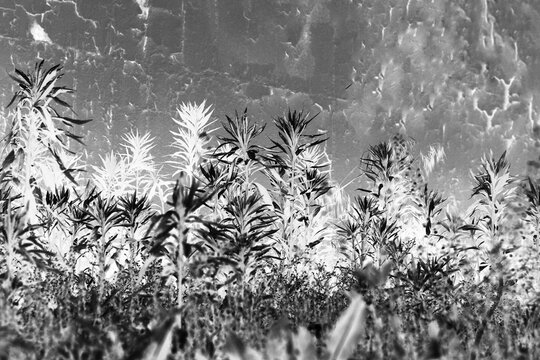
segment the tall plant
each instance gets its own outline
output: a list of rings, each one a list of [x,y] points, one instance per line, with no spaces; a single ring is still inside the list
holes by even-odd
[[[517,193],[516,180],[510,173],[510,164],[506,158],[506,151],[497,159],[491,154],[483,157],[480,168],[473,174],[474,184],[472,195],[476,200],[471,206],[471,216],[473,223],[470,228],[480,232],[487,243],[487,247],[483,246],[485,255],[478,260],[479,268],[485,268],[484,273],[492,275],[484,278],[490,280],[496,280],[496,290],[492,304],[485,314],[481,325],[477,331],[475,341],[475,348],[478,349],[486,326],[498,305],[501,299],[509,279],[505,278],[505,259],[511,251],[503,241],[503,232],[509,213],[509,204],[515,197]],[[506,239],[510,245],[512,239]]]
[[[183,305],[184,284],[186,272],[187,259],[198,250],[204,251],[204,239],[198,241],[194,237],[199,227],[209,227],[209,222],[199,215],[199,211],[213,196],[214,192],[201,188],[199,181],[186,175],[178,180],[173,190],[171,200],[167,203],[171,206],[169,210],[155,219],[149,231],[153,231],[153,237],[150,252],[153,257],[165,260],[162,276],[167,278],[171,276],[176,277],[177,309],[181,309]],[[180,326],[180,315],[178,315],[176,324]]]
[[[287,254],[289,257],[303,251],[307,241],[304,237],[304,244],[300,244],[301,232],[309,225],[312,210],[318,212],[318,207],[313,201],[328,192],[330,188],[328,184],[329,176],[327,172],[321,171],[328,165],[320,163],[322,149],[316,150],[318,145],[326,141],[325,134],[306,134],[308,127],[315,117],[311,117],[301,111],[289,111],[286,115],[277,117],[274,122],[278,130],[278,140],[271,139],[272,145],[270,152],[266,157],[267,165],[265,172],[271,183],[274,195],[274,208],[280,218],[281,224],[281,238],[288,248]]]
[[[122,196],[119,200],[119,211],[125,231],[124,235],[127,246],[129,250],[127,274],[129,274],[130,289],[134,294],[135,290],[137,277],[136,271],[141,263],[145,260],[142,251],[148,244],[150,236],[141,234],[142,230],[147,226],[154,214],[152,210],[147,195],[138,196],[136,190],[133,193]],[[129,300],[129,312],[133,319],[133,295]]]
[[[351,206],[352,210],[347,215],[345,219],[336,224],[338,237],[340,241],[340,251],[350,262],[353,270],[360,269],[364,266],[366,259],[374,257],[374,249],[368,241],[369,237],[373,232],[375,223],[379,221],[382,214],[373,198],[366,196],[361,197],[357,196]]]
[[[326,141],[324,134],[307,134],[305,133],[310,123],[314,120],[315,116],[310,117],[310,114],[305,114],[301,111],[291,111],[290,109],[286,115],[277,117],[274,122],[278,130],[278,134],[279,140],[271,139],[273,151],[269,157],[275,168],[282,171],[287,181],[285,189],[288,195],[296,194],[299,180],[305,167],[302,158],[306,151]]]
[[[171,132],[174,138],[173,148],[177,150],[172,155],[171,164],[175,171],[175,177],[183,171],[188,178],[193,178],[198,174],[198,170],[203,160],[210,156],[212,152],[209,146],[210,142],[210,134],[217,129],[211,127],[216,121],[211,119],[213,111],[210,106],[206,108],[206,100],[199,105],[192,103],[182,104],[177,111],[180,119],[173,119],[178,128],[177,130]]]
[[[510,174],[510,164],[506,158],[506,151],[497,159],[491,154],[482,158],[481,165],[477,172],[472,174],[474,181],[474,187],[472,192],[472,196],[475,200],[469,210],[472,223],[469,228],[479,232],[481,236],[480,239],[486,244],[482,246],[485,256],[479,258],[479,267],[486,269],[484,273],[489,272],[489,267],[493,270],[501,270],[502,262],[502,252],[503,240],[502,235],[505,229],[509,215],[510,205],[515,198],[517,194],[516,178]],[[509,246],[511,239],[506,239]]]
[[[250,123],[246,108],[242,114],[236,112],[234,118],[226,116],[226,122],[222,125],[227,135],[219,137],[220,143],[216,150],[214,155],[216,158],[232,167],[236,167],[239,169],[238,174],[239,175],[238,182],[243,184],[241,188],[244,192],[248,191],[253,181],[254,174],[262,169],[260,152],[264,149],[261,146],[255,143],[256,139],[264,130],[266,125],[260,126]]]
[[[361,168],[368,181],[368,188],[359,189],[367,193],[376,203],[381,214],[370,236],[372,243],[375,247],[375,259],[380,262],[384,260],[380,257],[388,255],[399,269],[414,244],[415,237],[405,233],[404,229],[421,218],[421,214],[418,207],[419,200],[414,191],[414,183],[410,177],[410,170],[413,165],[414,159],[411,155],[410,150],[411,143],[401,136],[396,136],[392,139],[370,147],[367,155],[361,159]]]
[[[302,175],[299,179],[299,194],[302,200],[303,213],[300,219],[307,224],[312,224],[315,217],[319,214],[323,207],[323,205],[320,200],[331,190],[330,181],[330,172],[328,168],[330,163],[327,152],[319,145],[307,149],[302,153],[301,162],[303,164]]]
[[[510,164],[506,158],[506,152],[501,155],[499,159],[495,159],[492,154],[483,157],[480,169],[475,173],[473,173],[474,185],[472,197],[477,199],[471,207],[471,216],[476,222],[476,226],[491,242],[493,246],[498,244],[505,222],[509,214],[508,212],[510,203],[515,197],[517,192],[516,180],[510,173]]]
[[[135,192],[144,192],[152,186],[148,184],[150,182],[148,174],[156,171],[155,167],[154,158],[151,153],[151,151],[154,147],[155,138],[151,137],[149,132],[142,135],[137,130],[131,132],[123,137],[124,143],[122,145],[125,151],[123,158],[126,160],[127,166],[130,174],[133,179],[132,187]]]
[[[221,256],[227,257],[227,262],[233,266],[234,276],[229,280],[238,279],[242,283],[249,283],[270,259],[281,259],[280,250],[275,242],[271,237],[278,229],[272,225],[276,218],[269,206],[261,201],[261,195],[256,192],[241,192],[230,200],[224,209],[226,214],[221,222],[224,226],[224,244],[219,251]]]
[[[120,198],[134,192],[148,194],[149,201],[153,201],[164,208],[165,196],[168,186],[160,177],[160,170],[157,166],[151,151],[154,147],[154,139],[148,132],[141,134],[136,130],[123,136],[123,143],[120,145],[124,148],[124,152],[116,153],[112,152],[101,158],[102,162],[102,166],[94,166],[93,181],[97,188],[103,196]]]
[[[130,191],[131,180],[128,176],[127,165],[125,159],[111,151],[103,157],[100,154],[101,162],[102,162],[101,166],[93,166],[94,170],[93,175],[93,182],[102,195],[106,197],[118,197]]]
[[[44,193],[38,187],[35,192],[39,209],[37,218],[43,238],[54,252],[61,265],[66,268],[69,268],[68,264],[70,255],[70,248],[73,241],[70,234],[71,226],[70,211],[71,207],[75,202],[79,201],[73,191],[66,186],[58,187],[53,190],[49,190]]]
[[[15,74],[10,76],[17,84],[19,88],[7,106],[16,105],[8,126],[2,151],[2,155],[4,167],[12,169],[13,179],[22,194],[22,199],[31,218],[36,215],[36,201],[33,195],[33,190],[38,186],[51,189],[60,184],[61,179],[66,178],[75,183],[75,172],[80,170],[76,165],[76,160],[69,148],[69,139],[81,142],[81,137],[70,131],[73,126],[86,124],[89,120],[80,120],[66,116],[55,105],[68,110],[72,110],[71,105],[59,97],[64,94],[69,94],[73,91],[66,87],[56,85],[62,76],[62,66],[56,65],[47,69],[43,60],[36,64],[33,71],[26,72],[16,69]]]
[[[453,243],[439,234],[446,231],[445,227],[442,223],[441,215],[444,203],[446,199],[436,191],[429,189],[428,185],[424,184],[423,190],[418,193],[418,204],[419,215],[423,221],[422,226],[425,232],[422,234],[422,239],[416,242],[414,251],[416,255],[438,256],[445,252],[457,244]]]
[[[369,189],[360,189],[367,192],[377,200],[380,210],[386,212],[388,216],[394,220],[403,217],[408,217],[415,213],[415,207],[410,196],[412,189],[412,183],[408,177],[409,171],[413,163],[413,159],[409,152],[409,144],[400,142],[393,139],[370,147],[367,155],[361,159],[361,167],[371,186]]]
[[[102,300],[105,293],[105,281],[106,273],[112,264],[117,265],[120,251],[122,250],[121,241],[118,237],[119,234],[114,232],[114,229],[124,225],[121,211],[117,203],[110,198],[105,198],[99,195],[92,200],[87,208],[81,209],[85,216],[85,225],[90,231],[84,241],[84,245],[94,254],[94,265],[97,269],[98,292],[97,303],[97,315],[101,316],[101,310]]]
[[[205,162],[200,168],[200,180],[205,188],[215,194],[208,206],[211,210],[214,221],[218,221],[225,216],[224,209],[230,198],[238,193],[240,188],[246,186],[242,182],[242,175],[239,174],[239,170],[235,163],[229,163],[216,159],[210,159],[210,161]],[[237,186],[241,183],[241,187]]]
[[[38,225],[27,223],[24,209],[19,206],[13,205],[13,201],[19,198],[8,193],[2,193],[2,205],[0,217],[0,252],[3,256],[0,257],[0,278],[3,279],[2,288],[9,291],[11,289],[13,280],[16,276],[28,271],[28,265],[36,266],[39,269],[52,269],[52,263],[53,255],[47,248],[41,238],[37,233]]]

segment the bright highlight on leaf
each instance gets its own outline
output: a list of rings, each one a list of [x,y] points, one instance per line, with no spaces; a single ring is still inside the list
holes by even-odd
[[[174,138],[173,148],[177,150],[171,155],[172,159],[170,163],[175,169],[175,176],[183,172],[188,176],[192,178],[198,173],[198,167],[211,153],[211,149],[209,148],[210,136],[216,129],[211,127],[216,121],[211,119],[213,111],[210,106],[206,108],[206,101],[198,105],[192,103],[182,104],[177,111],[180,119],[173,119],[178,128],[171,132]]]
[[[346,311],[340,317],[333,329],[327,342],[327,348],[330,354],[330,360],[347,360],[353,353],[365,332],[365,323],[367,315],[367,306],[360,294],[353,294],[351,297],[351,303]]]

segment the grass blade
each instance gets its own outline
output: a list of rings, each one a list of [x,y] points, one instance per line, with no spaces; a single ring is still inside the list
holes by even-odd
[[[327,349],[331,355],[330,360],[346,360],[353,352],[360,338],[364,332],[364,325],[367,313],[367,306],[360,294],[354,294],[351,299],[351,303],[347,310],[342,314],[335,325],[330,337],[327,342]]]

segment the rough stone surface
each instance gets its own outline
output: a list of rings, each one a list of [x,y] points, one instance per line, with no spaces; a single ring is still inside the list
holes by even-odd
[[[329,150],[338,161],[335,170],[341,175],[356,164],[365,147],[398,132],[414,137],[422,151],[435,142],[445,145],[447,161],[436,182],[467,178],[467,170],[490,147],[497,153],[508,150],[516,171],[524,171],[527,161],[536,158],[540,118],[540,3],[531,0],[493,1],[437,0],[352,1],[188,0],[177,1],[155,0],[1,0],[0,5],[0,64],[5,71],[0,76],[0,103],[6,104],[15,88],[5,73],[17,68],[28,68],[38,58],[65,65],[65,83],[76,88],[75,107],[79,114],[96,120],[85,130],[89,153],[116,145],[131,125],[156,133],[167,144],[176,107],[182,102],[206,100],[215,105],[215,115],[221,118],[237,109],[249,108],[257,121],[267,122],[290,106],[321,112],[316,125],[330,130]],[[41,27],[51,43],[42,41],[34,30]],[[170,151],[164,144],[159,150],[162,155]]]

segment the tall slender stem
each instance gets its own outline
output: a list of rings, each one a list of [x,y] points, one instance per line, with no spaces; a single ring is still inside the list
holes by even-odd
[[[185,232],[185,227],[184,210],[181,206],[178,212],[179,218],[177,227],[178,235],[178,243],[176,263],[177,279],[177,305],[176,326],[179,327],[181,326],[181,311],[183,304],[183,269],[184,263],[183,259],[184,255],[184,245],[183,247]]]

